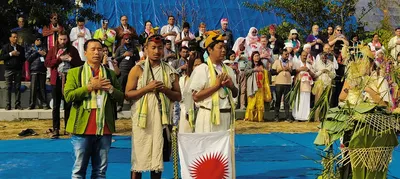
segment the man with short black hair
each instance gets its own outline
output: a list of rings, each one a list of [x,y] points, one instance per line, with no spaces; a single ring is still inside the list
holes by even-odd
[[[132,40],[130,36],[131,35],[125,34],[123,40],[123,44],[119,47],[117,49],[115,53],[115,59],[118,63],[118,64],[120,71],[119,81],[122,87],[122,92],[125,92],[125,89],[127,81],[128,75],[131,70],[135,65],[137,61],[139,61],[140,58],[138,50],[132,44]],[[118,112],[122,111],[123,107],[123,103],[120,103],[117,110]]]
[[[173,101],[181,101],[181,94],[179,84],[179,78],[175,70],[166,63],[161,60],[163,56],[164,50],[163,37],[160,35],[154,35],[149,37],[144,47],[147,58],[139,63],[130,71],[126,88],[125,96],[127,100],[133,100],[136,102],[132,106],[132,150],[132,159],[131,178],[142,178],[142,172],[151,171],[151,179],[160,179],[164,168],[163,160],[169,159],[169,155],[163,152],[164,144],[167,144],[167,137],[163,135],[163,129],[168,130],[168,125],[172,124],[169,117],[170,112],[169,108]]]
[[[82,61],[86,61],[85,58],[84,51],[84,47],[83,49],[84,44],[87,40],[91,39],[91,35],[90,30],[85,27],[85,19],[81,17],[77,19],[77,27],[72,28],[72,29],[70,33],[70,39],[73,46],[78,50],[80,57]]]
[[[30,66],[31,84],[30,89],[31,87],[29,105],[29,109],[35,109],[37,99],[39,99],[41,103],[39,106],[40,108],[49,109],[49,105],[47,100],[46,85],[46,72],[47,70],[44,64],[46,55],[47,54],[47,50],[45,46],[42,42],[42,38],[41,34],[37,34],[35,42],[29,47],[25,56]]]
[[[175,40],[177,36],[180,32],[178,27],[174,25],[175,23],[175,17],[171,15],[169,16],[168,17],[168,24],[162,27],[160,33],[166,40],[170,40],[171,42],[171,48],[174,52],[175,51],[177,50],[175,46]]]
[[[11,110],[11,93],[14,89],[15,93],[15,109],[22,109],[20,100],[21,96],[20,88],[21,86],[21,81],[22,71],[23,65],[25,61],[25,51],[23,47],[17,44],[18,36],[17,32],[11,32],[9,35],[9,41],[11,42],[3,46],[0,57],[0,60],[4,60],[5,70],[5,74],[4,74],[6,82],[7,87],[6,110]]]
[[[172,62],[171,66],[177,70],[177,71],[180,75],[186,70],[187,70],[188,61],[189,53],[189,48],[184,46],[180,49],[180,59],[178,59]]]
[[[282,98],[283,96],[284,101],[285,119],[286,121],[291,122],[293,121],[289,112],[289,101],[287,96],[291,88],[292,80],[292,76],[296,75],[296,70],[293,69],[293,62],[289,60],[289,53],[287,49],[283,49],[280,58],[273,63],[271,74],[276,76],[275,86],[276,90],[275,115],[275,121],[279,123],[279,112],[281,104]]]
[[[195,133],[203,133],[225,131],[229,129],[232,123],[235,109],[234,98],[238,97],[238,90],[235,72],[229,67],[222,63],[224,62],[226,55],[226,47],[224,42],[225,38],[221,35],[212,33],[207,38],[205,44],[209,56],[207,62],[196,67],[192,73],[191,77],[192,81],[187,84],[190,91],[193,91],[193,100],[199,107],[195,123]]]
[[[87,61],[83,66],[68,70],[67,80],[64,91],[66,101],[73,104],[71,111],[71,116],[67,125],[67,132],[72,133],[71,142],[73,146],[75,158],[74,166],[72,172],[72,179],[86,178],[86,171],[90,159],[92,168],[91,178],[106,178],[106,173],[108,162],[108,155],[111,145],[112,135],[115,131],[115,122],[116,118],[115,107],[117,102],[123,101],[124,95],[121,91],[121,87],[114,72],[108,69],[102,65],[103,53],[101,42],[95,39],[92,39],[85,42],[84,46],[84,50]]]

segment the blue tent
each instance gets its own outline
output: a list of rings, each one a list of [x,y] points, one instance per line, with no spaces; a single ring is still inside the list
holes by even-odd
[[[261,28],[271,24],[278,24],[282,21],[272,12],[267,12],[261,13],[243,6],[243,0],[202,0],[204,1],[196,0],[124,0],[98,0],[94,8],[98,12],[104,15],[109,21],[109,27],[115,27],[121,24],[119,21],[121,15],[127,15],[129,20],[129,24],[136,28],[138,35],[144,30],[144,22],[148,20],[152,21],[154,27],[157,26],[161,27],[167,24],[167,14],[171,14],[175,16],[177,25],[182,24],[182,14],[187,14],[187,20],[191,26],[191,30],[193,33],[197,31],[200,22],[206,22],[208,30],[216,29],[220,29],[220,19],[225,18],[229,18],[229,28],[234,32],[234,38],[247,35],[248,31],[251,27]],[[88,22],[87,27],[92,31],[94,31],[102,25],[99,23]],[[250,3],[256,3],[261,4],[264,2],[260,0],[249,0]],[[186,13],[182,13],[182,7],[185,7]]]

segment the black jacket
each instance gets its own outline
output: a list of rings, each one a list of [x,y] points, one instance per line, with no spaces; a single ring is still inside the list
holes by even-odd
[[[34,45],[32,45],[31,48],[27,49],[25,56],[28,61],[30,65],[30,69],[31,73],[40,72],[45,73],[47,70],[44,64],[44,61],[46,57],[39,54],[38,51],[39,50],[43,50],[47,52],[47,51],[43,46],[36,49]],[[41,61],[40,57],[43,57],[43,61]]]
[[[23,69],[23,65],[25,61],[25,51],[23,47],[19,45],[16,45],[16,48],[18,52],[20,52],[19,56],[10,56],[10,52],[14,51],[14,47],[12,47],[10,43],[3,46],[2,51],[0,56],[0,60],[4,60],[5,69],[8,70],[21,70]]]
[[[271,48],[272,43],[270,42],[268,42],[268,47],[272,49],[273,50],[273,54],[280,54],[281,50],[283,49],[285,45],[284,46],[284,42],[283,40],[279,35],[275,34],[276,41],[275,42],[274,48]],[[268,39],[272,38],[271,37],[271,35],[268,35]]]
[[[140,60],[140,58],[139,53],[137,49],[132,47],[126,47],[125,45],[121,45],[123,46],[118,47],[115,53],[115,58],[117,61],[121,72],[126,73],[124,72],[129,73],[132,67],[133,68],[135,66],[136,62]],[[132,52],[133,56],[131,56],[129,60],[126,60],[124,56],[122,55],[127,51]]]

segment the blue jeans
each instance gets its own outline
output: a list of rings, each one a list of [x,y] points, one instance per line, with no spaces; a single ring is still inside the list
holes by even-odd
[[[174,125],[177,125],[179,123],[180,117],[180,105],[178,101],[176,101],[175,103],[174,101],[173,116],[173,121]]]
[[[108,161],[108,154],[111,145],[112,135],[97,136],[95,135],[73,135],[71,138],[71,142],[73,146],[74,152],[75,160],[72,172],[72,179],[86,179],[86,172],[89,161],[91,159],[92,168],[92,172],[91,179],[106,179],[106,173]]]

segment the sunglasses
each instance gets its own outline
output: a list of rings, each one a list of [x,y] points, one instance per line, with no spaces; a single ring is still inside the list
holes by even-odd
[[[126,37],[125,41],[131,41],[131,39],[127,38]]]
[[[342,30],[341,29],[337,29],[337,31],[342,32]]]

